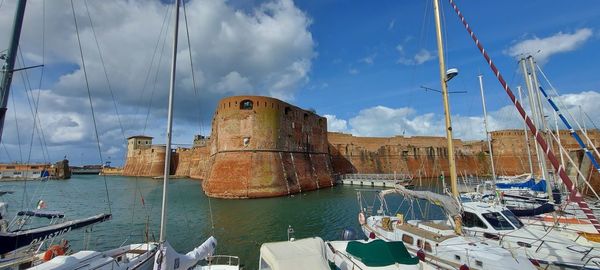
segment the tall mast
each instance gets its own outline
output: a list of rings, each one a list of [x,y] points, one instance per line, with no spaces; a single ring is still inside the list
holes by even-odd
[[[478,75],[478,76],[480,87],[481,97],[484,116],[484,120],[485,136],[488,143],[488,147],[490,155],[491,168],[492,172],[492,181],[495,189],[496,176],[494,163],[492,146],[491,143],[491,139],[489,135],[488,123],[487,118],[487,113],[485,99],[482,79],[483,75]]]
[[[524,131],[526,146],[528,156],[529,170],[532,176],[534,175],[532,159],[531,155],[530,142],[528,134],[527,125],[525,121],[524,124]],[[520,103],[523,104],[522,95],[521,86],[517,86],[518,94]]]
[[[10,45],[7,52],[5,65],[3,66],[1,71],[0,94],[1,98],[0,109],[0,143],[2,140],[2,136],[5,119],[6,116],[7,106],[14,68],[21,32],[22,25],[26,4],[26,0],[18,0],[13,26],[12,35],[10,41]]]
[[[439,4],[438,0],[433,0],[434,4],[435,21],[437,42],[440,74],[440,79],[442,90],[445,118],[446,133],[448,148],[449,162],[449,166],[451,182],[451,190],[454,197],[458,199],[457,176],[456,172],[454,152],[451,119],[447,87],[447,79],[445,67],[444,51],[443,48],[440,18]]]
[[[442,38],[440,18],[439,1],[437,0],[433,0],[434,8],[437,44],[438,52],[440,76],[444,108],[445,118],[446,133],[448,148],[449,172],[450,170],[451,189],[452,195],[456,200],[460,200],[457,185],[457,177],[455,160],[453,142],[451,119],[447,87],[447,82],[448,80],[446,75],[444,53]],[[459,216],[453,217],[455,220],[455,231],[458,235],[462,233],[462,227],[460,218],[460,214]]]
[[[163,181],[163,196],[161,216],[160,236],[159,240],[161,243],[165,241],[166,235],[167,193],[168,181],[170,172],[171,154],[172,125],[173,115],[173,106],[176,71],[177,44],[178,38],[179,10],[180,4],[179,0],[175,0],[175,24],[173,36],[173,46],[171,68],[171,72],[169,93],[167,127],[167,133],[164,174]]]
[[[537,74],[533,57],[531,54],[528,58],[531,70],[531,78],[533,89],[535,93],[536,99],[536,103],[538,107],[538,111],[540,118],[541,126],[546,135],[546,139],[549,143],[550,150],[553,146],[552,140],[549,137],[549,129],[547,123],[545,119],[544,113],[541,101],[541,95],[539,89],[539,83],[537,79]],[[550,203],[554,203],[552,192],[552,185],[550,179],[547,175],[548,173],[545,154],[544,156],[543,152],[541,156],[542,165],[544,170],[543,174],[546,181],[548,197]],[[557,182],[554,178],[552,182]]]
[[[519,60],[524,77],[525,83],[527,87],[528,93],[528,97],[533,121],[536,126],[540,126],[539,116],[535,102],[534,98],[533,87],[531,83],[531,79],[526,65],[525,58]],[[538,166],[541,176],[541,178],[546,179],[546,174],[545,169],[543,165],[542,159],[544,159],[543,151],[541,153],[537,144],[535,144],[536,155]],[[537,134],[533,134],[533,136],[537,136]]]

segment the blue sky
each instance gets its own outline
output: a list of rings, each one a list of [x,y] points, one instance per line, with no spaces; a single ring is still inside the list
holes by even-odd
[[[328,118],[329,130],[352,133],[359,136],[443,135],[443,116],[441,95],[421,89],[420,85],[440,89],[431,1],[293,1],[287,0],[257,1],[191,0],[187,4],[192,56],[199,96],[193,93],[187,41],[181,37],[178,53],[178,77],[174,131],[176,143],[191,144],[193,134],[208,132],[216,102],[225,96],[246,94],[274,96],[304,108],[312,108]],[[103,157],[120,164],[124,155],[124,137],[142,133],[156,137],[157,144],[164,142],[170,35],[160,31],[170,7],[169,1],[88,1],[90,16],[96,28],[92,30],[83,1],[74,1],[97,119]],[[43,82],[39,88],[40,70],[26,73],[32,85],[30,90],[17,75],[13,87],[14,108],[9,107],[0,161],[52,161],[67,155],[76,164],[99,162],[69,1],[46,1],[45,10],[42,1],[31,0],[28,4],[21,46],[26,65],[45,63]],[[513,89],[523,81],[514,54],[531,51],[561,94],[561,102],[576,115],[579,104],[595,122],[600,116],[594,109],[600,100],[597,60],[600,56],[600,5],[593,1],[574,1],[567,4],[557,1],[458,1],[458,6]],[[463,94],[452,94],[450,99],[455,131],[459,138],[470,140],[484,138],[477,74],[483,74],[491,129],[515,128],[521,125],[509,100],[447,2],[442,0],[447,66],[459,68],[461,74],[449,83],[450,91],[468,91]],[[39,119],[45,136],[34,135],[32,155],[28,155],[33,123],[25,93],[40,95]],[[12,24],[13,0],[0,5],[0,32],[6,33]],[[98,53],[94,32],[104,59],[119,114],[117,118]],[[164,49],[155,52],[155,45],[166,41]],[[42,54],[41,34],[45,33],[45,50]],[[1,35],[0,44],[7,44],[8,36]],[[45,12],[45,32],[41,29]],[[19,133],[14,122],[20,122]]]

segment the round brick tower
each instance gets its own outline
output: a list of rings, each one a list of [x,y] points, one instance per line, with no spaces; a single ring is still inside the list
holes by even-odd
[[[218,104],[212,124],[210,157],[211,163],[207,178],[203,182],[203,188],[207,196],[225,198],[251,198],[281,196],[331,186],[335,183],[332,176],[332,168],[328,153],[327,130],[326,118],[273,98],[257,96],[235,96],[222,99]]]

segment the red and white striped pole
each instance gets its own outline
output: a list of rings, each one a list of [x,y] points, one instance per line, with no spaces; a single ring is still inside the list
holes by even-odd
[[[544,139],[535,126],[511,90],[498,69],[492,61],[490,57],[476,36],[453,0],[449,0],[449,1],[462,23],[480,51],[494,74],[495,75],[528,127],[535,138],[538,144],[546,154],[547,157],[557,173],[560,177],[570,193],[570,200],[576,202],[597,231],[600,233],[600,224],[587,204],[583,199],[581,194],[576,188],[571,180]]]

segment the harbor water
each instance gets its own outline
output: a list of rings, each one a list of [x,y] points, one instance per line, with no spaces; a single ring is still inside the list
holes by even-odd
[[[255,269],[258,263],[260,244],[267,242],[287,240],[287,230],[290,225],[294,228],[296,238],[319,236],[326,240],[338,240],[345,228],[353,228],[360,237],[364,237],[359,227],[357,216],[359,209],[356,189],[377,189],[368,187],[342,185],[284,197],[244,200],[229,200],[209,198],[202,192],[201,181],[189,179],[171,179],[168,188],[168,219],[166,233],[168,241],[180,252],[187,252],[204,241],[211,234],[218,239],[217,253],[239,256],[246,269]],[[0,182],[0,190],[12,190],[13,194],[5,195],[1,199],[9,204],[9,214],[12,216],[27,205],[33,209],[40,199],[45,202],[47,209],[63,211],[69,219],[82,218],[101,213],[112,213],[113,219],[93,226],[92,231],[78,230],[68,233],[66,237],[75,251],[85,247],[96,250],[106,250],[130,243],[142,243],[145,239],[158,240],[162,189],[162,179],[132,177],[85,175],[75,175],[68,180]]]

